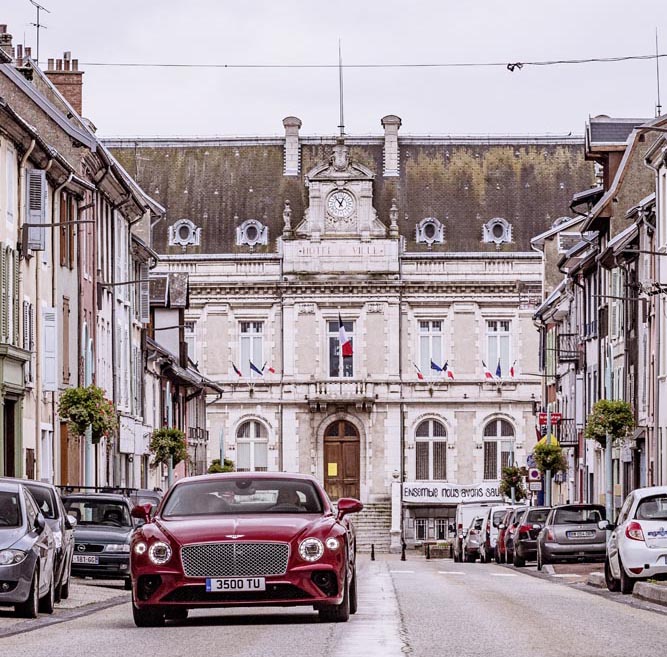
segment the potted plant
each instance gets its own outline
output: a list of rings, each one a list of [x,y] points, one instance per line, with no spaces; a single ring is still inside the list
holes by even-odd
[[[170,456],[172,459],[172,467],[187,459],[187,449],[185,439],[185,434],[181,429],[163,427],[153,431],[149,445],[149,450],[154,456],[152,465],[156,466],[160,464],[169,464]]]
[[[96,386],[91,385],[86,387],[76,387],[65,390],[60,397],[58,409],[61,418],[66,419],[72,432],[79,437],[83,437],[90,426],[92,443],[97,444],[104,437],[110,436],[117,429],[118,423],[117,417],[112,403],[105,398],[103,389]]]
[[[551,443],[547,443],[546,438],[542,438],[536,445],[533,452],[536,468],[544,475],[548,470],[554,474],[558,472],[566,472],[568,468],[567,462],[561,447],[555,439]]]
[[[596,440],[602,447],[606,446],[607,434],[612,438],[612,445],[626,437],[628,433],[634,426],[634,418],[630,404],[622,400],[612,400],[602,399],[595,403],[586,423],[585,438]]]
[[[235,464],[231,459],[225,458],[223,463],[220,459],[213,459],[207,471],[209,474],[231,472],[235,471]]]
[[[507,498],[512,499],[512,489],[514,489],[514,501],[518,502],[525,499],[527,495],[523,482],[523,469],[516,466],[507,466],[502,469],[502,476],[500,484],[500,493]]]

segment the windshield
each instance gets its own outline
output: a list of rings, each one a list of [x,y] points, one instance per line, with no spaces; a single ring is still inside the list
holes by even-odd
[[[523,521],[523,522],[534,523],[544,523],[551,509],[536,509],[534,510],[530,510]]]
[[[53,497],[53,492],[49,489],[45,487],[31,485],[28,483],[23,485],[25,485],[33,496],[34,499],[45,518],[52,519],[57,518],[57,513],[55,510],[55,503]]]
[[[492,522],[494,527],[498,528],[506,514],[505,510],[501,511],[495,511],[493,514],[493,518]]]
[[[78,525],[98,525],[118,527],[132,527],[132,523],[127,505],[117,500],[109,499],[96,499],[83,498],[67,498],[63,500],[67,513],[75,517]]]
[[[604,519],[605,515],[604,509],[600,507],[582,507],[578,508],[565,508],[556,510],[554,520],[554,524],[579,524],[586,523],[595,524]]]
[[[163,517],[191,515],[226,515],[280,513],[322,513],[322,504],[316,489],[312,482],[299,480],[245,479],[232,478],[223,480],[199,481],[182,484],[175,487],[166,502],[162,513]]]
[[[22,524],[18,494],[11,492],[0,491],[0,527],[17,527]]]
[[[663,521],[667,520],[667,495],[659,495],[657,496],[649,497],[641,501],[637,507],[636,518],[642,520],[658,520]]]

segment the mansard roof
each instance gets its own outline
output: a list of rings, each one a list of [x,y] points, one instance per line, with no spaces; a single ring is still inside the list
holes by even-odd
[[[435,137],[399,136],[399,176],[384,176],[384,137],[351,137],[345,139],[352,161],[373,180],[373,203],[378,219],[388,227],[393,198],[398,208],[398,227],[407,251],[440,253],[461,252],[528,252],[531,238],[551,227],[553,220],[568,214],[572,194],[595,183],[592,163],[585,161],[582,137]],[[307,176],[327,164],[337,137],[303,137],[299,138],[300,174],[284,175],[286,138],[148,139],[105,140],[107,146],[143,189],[167,209],[166,220],[159,221],[153,230],[154,247],[159,253],[180,256],[223,254],[275,253],[276,239],[282,234],[285,199],[290,201],[292,226],[300,225],[308,205]],[[237,227],[252,218],[268,227],[268,244],[237,245]],[[169,244],[169,228],[180,219],[189,219],[201,232],[198,244]],[[426,217],[437,218],[444,226],[444,243],[417,243],[416,225]],[[511,243],[497,244],[483,242],[483,225],[495,218],[505,219],[511,226]]]

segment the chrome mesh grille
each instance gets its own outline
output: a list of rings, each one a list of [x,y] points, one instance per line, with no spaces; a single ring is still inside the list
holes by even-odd
[[[220,577],[280,575],[286,573],[289,554],[289,544],[279,543],[221,542],[184,546],[181,551],[182,564],[186,576],[193,577]]]

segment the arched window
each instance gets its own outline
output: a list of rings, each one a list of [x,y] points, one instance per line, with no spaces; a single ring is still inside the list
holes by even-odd
[[[416,480],[446,480],[446,469],[446,430],[444,425],[439,421],[431,419],[420,423],[416,430]]]
[[[484,480],[496,480],[501,478],[502,468],[509,466],[513,463],[514,443],[514,430],[511,424],[507,420],[501,419],[495,419],[488,423],[484,430]]]
[[[237,460],[236,467],[237,471],[267,471],[268,457],[268,437],[266,429],[263,424],[254,420],[249,420],[240,425],[237,431]]]

